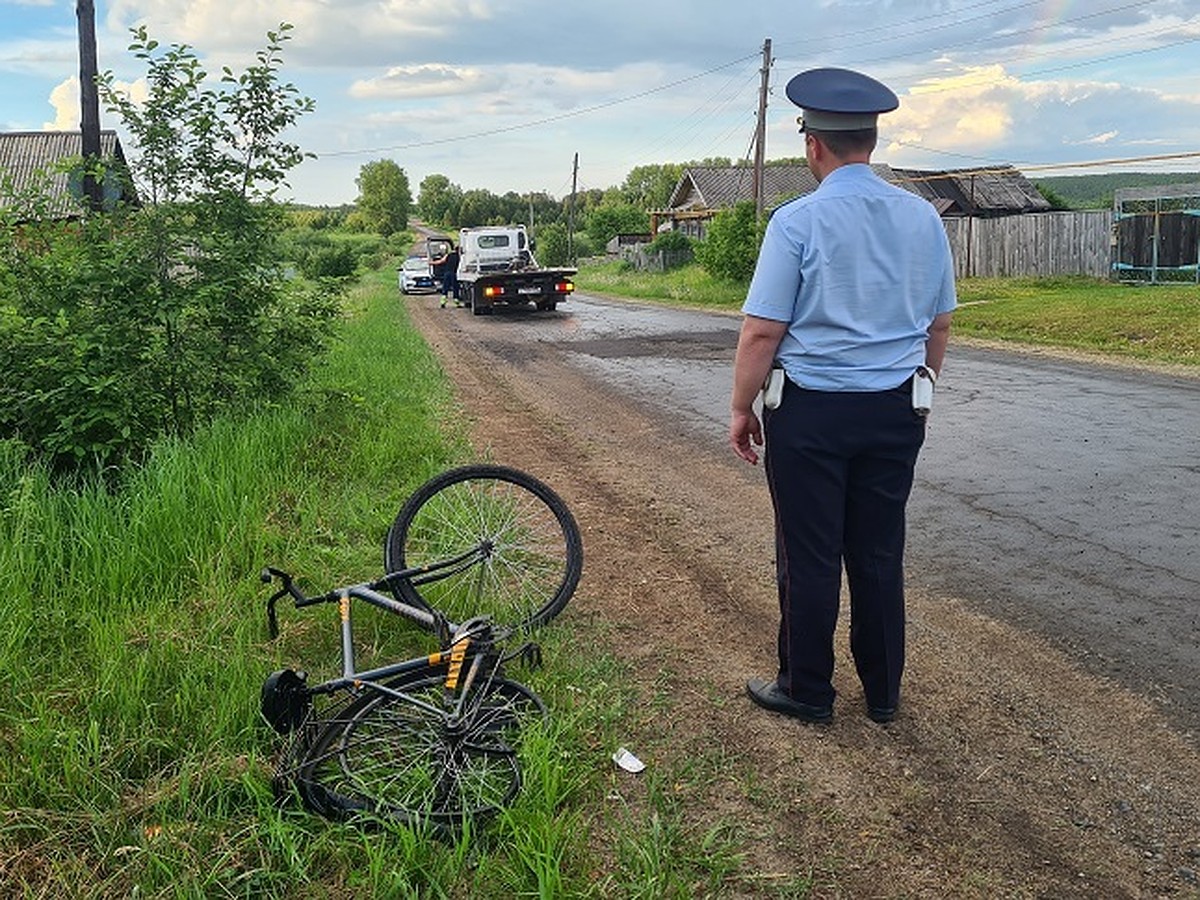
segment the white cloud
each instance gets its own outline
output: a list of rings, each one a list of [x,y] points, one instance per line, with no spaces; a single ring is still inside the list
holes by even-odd
[[[78,76],[72,76],[54,87],[50,92],[48,100],[55,113],[54,121],[42,124],[45,130],[76,130],[80,128],[81,109],[80,84]],[[148,95],[148,90],[145,81],[140,79],[132,83],[113,79],[113,89],[140,104],[145,101]],[[111,126],[102,122],[107,128]]]
[[[1084,145],[1101,145],[1106,144],[1113,140],[1120,134],[1119,130],[1114,129],[1109,131],[1086,138],[1079,142]]]
[[[47,130],[76,130],[80,128],[81,111],[80,86],[78,77],[73,76],[53,88],[49,96],[49,102],[55,112],[55,117],[53,121],[44,124],[43,128]]]
[[[474,93],[485,87],[490,87],[482,72],[474,68],[434,64],[425,64],[414,66],[398,66],[390,69],[382,76],[352,82],[349,91],[350,96],[357,98],[423,98]]]
[[[692,0],[684,5],[615,0],[596,5],[558,0],[108,0],[100,0],[100,66],[131,82],[146,71],[127,51],[130,25],[143,24],[160,44],[191,44],[214,80],[224,64],[243,71],[280,21],[294,23],[280,75],[318,103],[293,134],[305,149],[323,154],[296,173],[297,196],[331,202],[354,195],[353,174],[368,159],[391,155],[415,179],[437,171],[468,188],[562,191],[574,151],[581,155],[581,183],[603,187],[618,182],[633,165],[746,154],[756,106],[758,54],[765,37],[772,37],[775,59],[768,119],[770,157],[802,155],[793,109],[781,89],[792,74],[817,65],[860,68],[884,80],[901,95],[901,109],[881,120],[880,162],[935,169],[997,162],[1036,163],[1136,155],[1139,144],[1163,151],[1200,146],[1200,40],[1200,0],[1149,0],[1140,4],[1018,3],[971,0],[821,0],[822,14],[797,19],[795,0]],[[66,0],[47,0],[39,7],[2,0],[9,22],[40,20],[39,27],[5,29],[0,45],[0,106],[16,125],[37,127],[52,89],[57,124],[76,119],[70,77],[78,72],[75,19]]]

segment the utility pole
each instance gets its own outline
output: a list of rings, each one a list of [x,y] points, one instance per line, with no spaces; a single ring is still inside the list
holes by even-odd
[[[768,38],[764,41],[755,143],[753,187],[753,198],[756,209],[756,217],[762,219],[764,199],[763,195],[765,152],[767,96],[768,96],[772,40]]]
[[[574,210],[577,187],[578,161],[578,151],[574,155],[572,181],[572,187],[568,209],[567,244],[568,260],[574,264],[573,238],[574,224]]]
[[[93,212],[101,210],[103,200],[102,187],[95,178],[94,169],[100,160],[101,151],[98,88],[96,83],[98,72],[94,4],[93,0],[77,0],[76,6],[80,62],[80,76],[82,153],[84,168],[83,191],[89,207]]]

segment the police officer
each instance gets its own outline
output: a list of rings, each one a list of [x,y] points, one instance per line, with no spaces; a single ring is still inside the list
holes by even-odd
[[[844,565],[850,594],[850,646],[870,719],[890,723],[897,711],[904,658],[903,557],[906,507],[926,420],[914,407],[913,380],[940,374],[956,299],[950,250],[940,218],[930,203],[879,178],[868,164],[877,140],[877,116],[899,106],[895,94],[880,82],[850,69],[822,68],[801,73],[788,82],[787,97],[800,108],[807,163],[819,182],[819,188],[776,209],[768,225],[747,297],[735,362],[729,439],[736,455],[754,465],[765,436],[765,468],[776,517],[776,569],[780,607],[777,677],[749,681],[749,698],[764,708],[810,722],[829,722],[833,713],[834,637]],[[786,374],[780,405],[756,416],[754,401],[774,365]]]

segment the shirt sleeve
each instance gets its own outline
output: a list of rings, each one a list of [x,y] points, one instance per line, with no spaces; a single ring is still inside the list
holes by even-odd
[[[792,321],[795,310],[795,305],[802,280],[801,263],[804,247],[803,243],[785,227],[784,217],[778,210],[768,223],[747,297],[742,308],[743,313],[761,318],[779,321]]]
[[[942,275],[940,288],[935,308],[935,315],[951,312],[956,308],[957,304],[954,269],[954,263],[945,228],[938,216],[938,224],[942,237],[941,243]]]

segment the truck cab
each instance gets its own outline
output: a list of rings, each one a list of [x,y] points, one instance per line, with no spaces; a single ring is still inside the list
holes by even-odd
[[[464,270],[483,273],[516,270],[536,265],[524,224],[514,226],[466,228],[460,230],[460,271]]]

